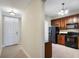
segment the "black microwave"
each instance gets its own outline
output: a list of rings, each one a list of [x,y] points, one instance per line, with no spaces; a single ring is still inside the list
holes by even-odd
[[[67,25],[66,28],[69,29],[78,29],[79,28],[79,24],[77,23],[68,23],[70,24],[65,24]]]

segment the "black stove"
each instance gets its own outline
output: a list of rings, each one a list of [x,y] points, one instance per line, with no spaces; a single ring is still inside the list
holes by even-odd
[[[66,46],[73,48],[78,49],[78,37],[79,33],[75,32],[68,32],[66,36],[65,43]]]

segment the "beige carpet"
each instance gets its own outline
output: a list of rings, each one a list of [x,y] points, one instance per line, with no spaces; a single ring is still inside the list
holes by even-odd
[[[0,57],[3,58],[27,58],[27,57],[22,50],[21,50],[19,45],[13,45],[15,46],[4,47],[2,51],[2,53]]]

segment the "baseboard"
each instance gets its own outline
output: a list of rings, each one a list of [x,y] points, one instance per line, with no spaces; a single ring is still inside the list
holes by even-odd
[[[0,48],[0,57],[2,53],[2,48]]]
[[[20,44],[11,44],[13,45],[9,45],[5,46],[7,45],[2,45],[2,48],[7,47],[18,45]]]
[[[23,47],[20,47],[20,48],[28,58],[31,58],[31,56],[27,53]]]

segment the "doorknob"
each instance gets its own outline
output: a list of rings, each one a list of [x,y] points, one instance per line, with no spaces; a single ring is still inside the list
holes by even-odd
[[[18,32],[15,33],[18,34]]]

